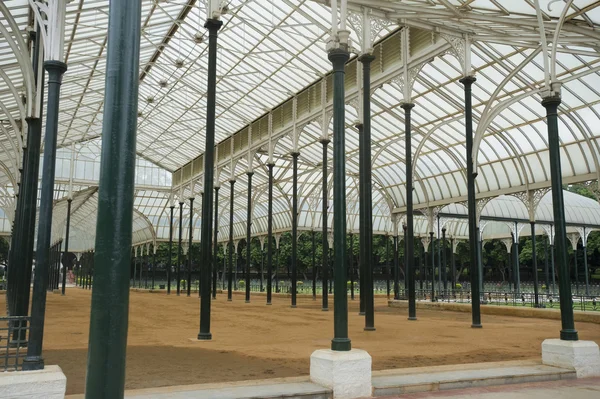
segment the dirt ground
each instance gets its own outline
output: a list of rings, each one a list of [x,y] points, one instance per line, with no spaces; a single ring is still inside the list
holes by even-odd
[[[227,302],[225,294],[219,294],[213,305],[212,331],[213,342],[195,342],[199,328],[199,299],[195,294],[191,297],[149,293],[131,292],[127,357],[127,389],[308,375],[310,354],[317,349],[328,348],[333,334],[333,300],[330,299],[330,312],[322,312],[320,300],[298,298],[298,308],[291,310],[289,298],[273,297],[273,306],[265,306],[265,298],[257,295],[247,305],[242,295],[235,295],[232,302]],[[385,298],[377,298],[375,320],[376,332],[363,332],[364,318],[358,315],[358,300],[350,302],[349,333],[353,347],[367,350],[372,357],[374,370],[448,364],[540,358],[542,340],[558,337],[561,321],[482,315],[483,329],[470,329],[470,314],[420,310],[417,321],[408,321],[404,310],[388,308]],[[47,364],[58,364],[67,376],[67,394],[84,393],[91,292],[71,287],[65,297],[55,294],[48,295],[43,355]],[[600,324],[577,323],[580,339],[593,340],[600,344]],[[5,306],[1,298],[0,309]]]

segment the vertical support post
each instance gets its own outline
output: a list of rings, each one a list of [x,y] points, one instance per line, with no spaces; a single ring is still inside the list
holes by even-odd
[[[153,291],[155,286],[155,282],[156,262],[156,257],[157,247],[156,243],[153,243],[153,251],[152,270],[152,283],[151,288]]]
[[[484,281],[483,258],[483,243],[482,236],[479,226],[476,230],[477,242],[477,264],[479,279],[480,295],[483,294],[483,304],[487,303],[485,299],[484,288]]]
[[[539,307],[539,298],[538,281],[537,260],[536,245],[535,222],[531,220],[530,224],[531,228],[532,250],[532,265],[534,273],[534,305],[536,308]]]
[[[297,191],[298,181],[298,162],[299,152],[292,152],[293,164],[292,191],[292,244],[291,269],[292,267],[291,286],[292,291],[291,298],[291,307],[294,308],[297,306],[297,233],[298,205]]]
[[[49,280],[50,256],[49,252],[50,248],[53,198],[56,157],[56,149],[58,129],[60,89],[62,82],[62,78],[67,69],[67,65],[59,61],[50,60],[44,63],[44,67],[48,74],[48,92],[46,130],[44,141],[44,154],[42,180],[36,253],[36,271],[34,281],[32,300],[30,334],[27,355],[23,365],[23,370],[35,370],[44,368],[44,362],[42,356],[42,349],[46,301],[46,292]]]
[[[351,232],[350,234],[349,247],[349,253],[348,257],[349,261],[350,286],[351,300],[354,300],[354,261],[353,252],[354,236]]]
[[[272,246],[273,236],[273,173],[274,163],[267,163],[268,171],[268,215],[267,260],[267,305],[272,305],[272,284],[273,262],[273,250]]]
[[[170,209],[170,221],[169,238],[168,251],[167,274],[167,294],[170,295],[171,291],[171,282],[172,278],[171,274],[172,268],[172,260],[173,234],[174,214],[174,210],[175,206],[171,204]]]
[[[67,215],[66,222],[65,245],[65,249],[62,261],[63,266],[62,291],[62,295],[65,296],[66,284],[66,277],[70,259],[68,255],[69,247],[70,223],[71,215],[72,199],[68,197],[67,202]]]
[[[550,289],[550,281],[549,270],[548,263],[549,265],[548,258],[549,253],[548,250],[548,245],[549,237],[547,236],[544,240],[544,260],[545,264],[544,269],[545,280],[546,290],[546,294],[548,294]]]
[[[180,284],[181,280],[181,274],[182,256],[183,256],[182,252],[183,248],[182,245],[183,223],[183,206],[184,204],[182,198],[179,203],[179,223],[178,246],[178,255],[176,275],[177,280],[176,284],[177,294],[178,297],[180,294],[181,288]]]
[[[214,208],[213,245],[213,257],[210,263],[210,267],[212,274],[212,299],[216,299],[217,283],[217,277],[218,271],[217,266],[218,244],[219,217],[218,212],[218,200],[219,186],[214,186]]]
[[[402,102],[401,107],[405,112],[405,159],[406,181],[406,219],[405,242],[405,279],[407,279],[408,297],[408,307],[409,313],[408,320],[416,320],[416,301],[415,284],[414,261],[414,236],[413,201],[413,186],[412,153],[412,136],[411,111],[414,107],[414,103]]]
[[[447,282],[447,257],[446,242],[447,244],[446,235],[446,227],[442,228],[442,265],[441,270],[440,272],[442,276],[443,284],[444,296],[447,296],[448,291]]]
[[[316,233],[313,229],[312,234],[312,292],[313,300],[316,300]]]
[[[326,137],[320,141],[323,147],[322,172],[322,311],[328,311],[328,277],[329,273],[328,248],[328,241],[327,237],[328,229],[328,201],[327,178],[328,173],[327,164],[327,160],[328,156],[327,151],[327,147],[330,142]]]
[[[229,232],[228,255],[229,259],[228,276],[228,301],[232,301],[233,277],[233,269],[234,265],[233,258],[234,253],[233,232],[233,226],[234,204],[234,188],[235,180],[231,179],[230,182],[230,204],[229,227]],[[236,269],[237,272],[237,266]]]
[[[393,238],[394,263],[394,300],[400,300],[399,285],[399,257],[398,238],[397,231]]]
[[[577,261],[578,247],[578,243],[575,243],[573,251],[574,263],[574,269],[576,288],[576,295],[579,295],[579,287],[578,268]]]
[[[583,235],[582,239],[583,247],[584,269],[585,277],[585,295],[588,296],[590,295],[589,290],[589,273],[588,268],[587,247],[587,238],[586,234],[585,227],[583,227]]]
[[[189,225],[189,234],[188,251],[187,290],[187,296],[190,297],[191,295],[192,275],[193,253],[192,243],[193,239],[193,217],[194,215],[193,210],[193,206],[194,198],[190,196]],[[202,207],[205,207],[206,197],[203,197],[204,199]],[[210,256],[206,259],[210,262]],[[201,249],[201,257],[202,255],[202,251]],[[191,194],[193,195],[193,191]],[[210,240],[210,233],[209,238]],[[209,249],[210,251],[210,244]]]
[[[560,143],[559,138],[557,109],[561,102],[560,94],[546,97],[542,100],[542,104],[546,109],[547,117],[549,150],[554,218],[556,254],[560,265],[559,270],[560,275],[559,282],[560,298],[561,320],[562,328],[560,334],[560,339],[574,341],[578,340],[578,334],[574,324],[574,320],[570,279],[567,258],[567,250],[566,243],[567,241],[562,183],[562,177],[560,157]]]
[[[122,398],[124,394],[129,299],[128,278],[129,253],[132,239],[135,165],[136,130],[137,126],[139,55],[141,16],[141,0],[123,2],[112,2],[109,11],[107,68],[100,177],[98,199],[98,219],[96,233],[95,260],[100,265],[94,273],[92,299],[86,385],[86,399]]]
[[[248,303],[250,302],[250,278],[251,256],[251,237],[252,215],[252,202],[251,204],[252,196],[252,180],[253,172],[247,172],[248,184],[247,207],[247,218],[246,241],[246,265],[245,298],[245,302]]]
[[[555,280],[556,282],[555,262],[555,251],[554,244],[551,244],[550,247],[551,264],[552,284],[552,293],[554,294],[556,293]]]
[[[468,199],[468,213],[470,252],[471,276],[472,318],[472,328],[481,328],[480,303],[479,274],[479,270],[477,266],[477,243],[476,230],[477,226],[476,215],[475,188],[475,180],[476,174],[473,169],[473,141],[472,118],[472,85],[477,79],[473,76],[466,76],[459,81],[464,85],[465,99],[465,116],[466,138],[467,183]]]
[[[390,278],[391,270],[389,258],[390,258],[389,251],[389,238],[386,234],[385,238],[386,244],[386,271],[387,269],[386,278],[386,291],[387,297],[389,300],[391,291],[390,288]]]
[[[431,263],[431,291],[430,296],[431,302],[435,302],[436,301],[435,296],[435,259],[434,238],[434,232],[430,231],[432,232],[429,232],[430,240]]]
[[[520,270],[519,247],[518,224],[519,223],[515,222],[515,233],[513,237],[514,239],[514,243],[513,256],[515,268],[516,284],[516,289],[517,293],[521,293],[520,286]]]
[[[348,337],[348,320],[346,255],[346,203],[345,138],[345,85],[344,81],[345,73],[345,65],[349,58],[349,52],[341,47],[329,51],[328,58],[332,62],[333,72],[333,182],[334,220],[333,224],[334,238],[334,282],[335,286],[334,293],[334,337],[332,341],[331,349],[335,351],[349,351],[352,343]]]
[[[450,243],[451,251],[451,285],[452,283],[451,290],[453,294],[454,294],[456,286],[456,266],[455,262],[454,243],[454,238],[451,238],[451,245]]]
[[[214,163],[215,121],[216,99],[216,76],[218,31],[224,23],[209,14],[204,26],[209,30],[207,89],[206,126],[204,162],[204,180],[203,184],[204,192],[202,204],[201,251],[201,265],[202,271],[200,281],[201,286],[200,321],[200,330],[198,336],[198,340],[210,340],[212,336],[210,329],[211,302],[210,281],[211,271],[215,266],[215,259],[211,255],[211,237],[213,230],[211,219],[213,212]],[[218,213],[215,209],[215,218]]]

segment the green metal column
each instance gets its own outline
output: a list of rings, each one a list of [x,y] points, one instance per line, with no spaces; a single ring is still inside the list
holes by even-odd
[[[129,254],[132,241],[136,138],[138,99],[140,28],[141,22],[141,0],[133,0],[125,2],[111,2],[109,9],[108,46],[102,141],[101,166],[98,197],[98,219],[96,231],[95,258],[99,267],[94,271],[86,384],[86,399],[116,399],[124,397],[125,374],[129,302],[128,273]]]
[[[546,294],[549,292],[550,286],[549,272],[548,261],[548,244],[549,238],[547,235],[544,241],[544,260],[545,264],[544,269],[546,290]]]
[[[153,245],[153,251],[152,270],[152,284],[151,289],[154,290],[155,286],[155,280],[156,274],[155,276],[156,268],[156,253],[157,249],[156,244],[155,242]]]
[[[536,308],[539,307],[539,298],[538,279],[537,262],[536,243],[535,226],[535,222],[531,220],[530,224],[531,228],[532,250],[532,265],[534,273],[534,305]]]
[[[561,166],[560,157],[560,143],[559,138],[557,109],[561,102],[560,95],[543,98],[542,104],[546,109],[547,117],[550,166],[551,176],[555,234],[554,243],[556,247],[556,255],[559,266],[559,280],[560,302],[562,329],[560,333],[560,339],[574,341],[578,340],[578,334],[574,324],[570,278],[568,265],[566,228],[565,221]]]
[[[578,269],[577,261],[578,247],[577,242],[573,251],[574,265],[575,278],[576,288],[576,295],[579,295],[579,288]]]
[[[233,258],[234,253],[233,230],[234,201],[234,188],[235,180],[231,179],[230,182],[230,204],[229,227],[229,231],[228,254],[229,259],[228,272],[228,301],[232,301],[233,277],[233,269],[234,265]]]
[[[191,295],[192,275],[193,253],[192,245],[193,235],[193,217],[194,215],[193,210],[193,206],[194,198],[190,197],[189,223],[188,250],[187,285],[187,296],[190,297]],[[205,207],[204,200],[202,206]],[[208,261],[210,262],[210,257],[208,257]],[[190,194],[193,195],[193,193]],[[209,248],[210,251],[210,245]]]
[[[297,232],[298,208],[297,188],[298,184],[298,162],[299,152],[292,152],[292,165],[293,169],[292,186],[292,243],[291,266],[292,270],[291,283],[292,294],[291,295],[291,307],[294,308],[297,306],[297,239],[298,241]]]
[[[391,291],[390,288],[390,278],[391,270],[389,258],[390,257],[389,252],[389,238],[386,234],[385,238],[386,244],[386,268],[387,272],[386,279],[386,291],[387,297],[389,300]]]
[[[447,244],[446,235],[446,227],[442,228],[442,265],[440,273],[441,273],[443,282],[443,286],[444,296],[447,296],[448,292],[447,279],[447,259],[446,242]]]
[[[366,264],[368,260],[365,247],[366,243],[366,212],[365,208],[367,199],[365,198],[366,182],[370,177],[367,178],[364,171],[367,161],[370,165],[370,160],[365,160],[364,139],[364,123],[357,123],[355,126],[358,132],[359,140],[359,270],[358,277],[360,290],[359,293],[359,315],[364,316],[366,304],[365,299],[365,295],[367,291],[365,274]],[[369,141],[368,146],[372,144]]]
[[[456,286],[456,266],[455,262],[454,243],[454,238],[451,238],[451,267],[451,289],[452,293],[454,293]]]
[[[482,262],[483,254],[483,248],[480,229],[479,226],[476,228],[477,244],[477,265],[479,277],[479,284],[480,294],[483,294],[484,289],[484,281],[483,260]],[[483,295],[483,303],[486,304],[485,295]]]
[[[272,305],[272,284],[273,262],[273,251],[272,247],[273,235],[273,174],[274,163],[267,163],[268,171],[268,221],[267,254],[267,305]]]
[[[396,233],[393,237],[394,264],[394,300],[400,300],[399,285],[399,255],[398,240],[398,236]]]
[[[211,219],[213,212],[214,164],[215,130],[216,95],[217,42],[219,30],[224,23],[218,19],[208,18],[204,26],[209,30],[208,57],[206,125],[204,161],[204,195],[202,203],[201,250],[201,265],[202,271],[200,280],[201,288],[200,319],[200,330],[198,336],[198,340],[209,340],[213,337],[210,331],[211,301],[210,283],[211,271],[215,266],[215,259],[211,255],[211,237],[213,233],[213,228]],[[215,209],[215,219],[217,213]]]
[[[590,295],[589,290],[589,273],[588,269],[587,248],[587,240],[585,227],[583,227],[583,235],[582,239],[583,247],[584,269],[585,275],[585,295],[588,296]]]
[[[354,300],[354,284],[355,286],[354,277],[354,261],[353,252],[354,236],[351,232],[349,235],[350,239],[349,240],[349,253],[348,257],[349,261],[350,286],[351,288],[350,287],[351,300]]]
[[[329,249],[327,236],[328,232],[328,197],[327,180],[328,172],[327,165],[328,157],[327,148],[330,141],[327,139],[321,139],[321,143],[323,147],[322,170],[322,311],[328,311],[328,287],[329,283],[328,280],[329,272],[328,270],[329,266],[328,253]]]
[[[347,272],[346,249],[346,196],[345,117],[345,88],[344,84],[345,70],[345,65],[349,58],[349,52],[344,49],[338,48],[329,51],[328,56],[333,66],[333,179],[334,183],[333,188],[334,216],[333,226],[334,238],[334,325],[334,336],[331,347],[335,351],[350,351],[351,342],[348,336]]]
[[[429,246],[429,250],[431,251],[431,290],[430,296],[431,302],[435,302],[435,260],[434,239],[434,232],[429,232],[430,240]]]
[[[71,213],[72,199],[68,197],[67,204],[67,215],[66,224],[65,245],[65,249],[63,259],[63,267],[62,290],[62,294],[64,297],[66,288],[66,276],[70,260],[69,255],[68,257],[69,245],[70,225]]]
[[[406,219],[405,242],[405,279],[407,280],[408,296],[408,320],[416,320],[416,306],[414,254],[414,232],[413,209],[413,181],[412,158],[412,136],[411,111],[414,107],[414,103],[401,103],[401,107],[405,112],[405,157],[406,183]]]
[[[54,186],[59,109],[60,90],[62,78],[67,68],[65,63],[57,61],[45,61],[44,67],[48,73],[48,92],[46,130],[44,141],[44,155],[38,229],[36,253],[36,270],[33,290],[31,314],[31,322],[27,355],[23,365],[23,370],[32,370],[43,369],[44,363],[42,356],[42,349],[46,301],[46,290],[49,282],[50,256],[50,248]]]
[[[169,240],[168,251],[167,274],[167,294],[170,295],[171,291],[171,283],[172,275],[171,277],[172,263],[172,257],[173,235],[174,213],[175,206],[171,205],[170,208],[170,219]]]
[[[517,293],[521,293],[520,286],[520,270],[519,247],[518,228],[518,224],[519,223],[515,222],[515,234],[513,238],[514,240],[514,247],[513,258],[515,267],[516,285],[516,289]]]
[[[253,172],[247,172],[248,182],[247,209],[247,218],[246,241],[246,264],[245,299],[246,303],[250,303],[250,278],[251,256],[251,237],[252,215],[252,205],[251,201],[252,199],[252,180]]]
[[[178,252],[177,265],[176,276],[177,280],[176,284],[177,296],[179,296],[181,288],[180,284],[181,280],[181,274],[182,256],[183,256],[182,252],[183,248],[182,245],[183,223],[183,207],[184,203],[180,199],[179,206],[179,224],[178,247]]]
[[[555,253],[554,244],[551,244],[550,247],[551,270],[552,278],[552,293],[554,294],[556,293],[555,280],[556,282],[555,262]]]
[[[466,76],[459,81],[464,85],[465,97],[465,116],[466,138],[466,157],[467,171],[468,211],[469,236],[470,250],[470,264],[472,308],[472,328],[481,328],[480,303],[479,271],[477,264],[478,239],[476,235],[477,222],[476,217],[475,186],[475,181],[476,175],[473,169],[473,141],[472,118],[472,85],[477,79],[472,76]]]
[[[314,230],[312,232],[312,292],[313,300],[316,300],[316,238],[316,234]]]
[[[219,186],[214,186],[214,208],[213,245],[213,257],[210,263],[210,268],[212,272],[212,298],[216,300],[217,282],[217,273],[218,275],[217,266],[218,244],[218,231],[219,227],[218,210],[218,200]]]

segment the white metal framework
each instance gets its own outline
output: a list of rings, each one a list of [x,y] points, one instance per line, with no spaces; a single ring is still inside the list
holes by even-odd
[[[552,220],[530,198],[550,186],[547,133],[540,96],[554,82],[562,82],[562,104],[559,111],[563,183],[597,181],[600,168],[600,3],[596,0],[349,0],[347,24],[355,52],[374,51],[372,107],[374,230],[392,235],[405,207],[403,109],[404,65],[412,84],[413,122],[414,207],[425,215],[417,220],[415,233],[424,234],[431,230],[433,215],[452,207],[457,214],[466,198],[463,90],[458,80],[469,73],[478,77],[473,89],[473,113],[476,127],[475,148],[477,194],[484,218],[499,200],[524,204],[516,214],[522,219]],[[321,137],[330,134],[331,82],[325,48],[330,32],[330,11],[327,0],[231,0],[219,40],[217,78],[217,173],[219,189],[220,240],[227,240],[229,180],[235,178],[234,230],[237,240],[245,236],[247,170],[253,170],[253,235],[265,235],[267,215],[267,162],[275,162],[274,231],[285,232],[291,227],[291,151],[299,151],[299,229],[308,230],[321,228]],[[206,13],[203,0],[149,0],[143,2],[141,50],[136,215],[150,223],[153,234],[133,235],[136,244],[169,238],[169,205],[185,201],[184,217],[188,219],[188,198],[195,197],[194,210],[201,210],[207,47],[203,25]],[[56,200],[68,195],[69,184],[84,197],[96,185],[103,104],[108,0],[80,0],[67,3],[64,59],[69,68],[62,86]],[[10,220],[26,131],[25,117],[33,114],[35,93],[27,31],[34,28],[28,0],[5,0],[0,7],[0,206]],[[352,59],[346,69],[347,178],[348,228],[358,230],[358,135],[353,126],[360,118],[360,64]],[[53,237],[61,237],[64,223],[59,200]],[[457,219],[455,237],[466,236],[462,222]],[[490,223],[483,230],[487,237],[495,236]],[[66,167],[74,151],[75,167]],[[508,195],[520,196],[495,200],[486,199]],[[196,228],[201,223],[196,212]]]

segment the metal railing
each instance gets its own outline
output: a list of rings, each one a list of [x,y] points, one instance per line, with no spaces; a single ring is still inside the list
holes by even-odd
[[[30,320],[30,316],[2,316],[0,319],[0,371],[15,371],[22,370],[22,363],[27,354],[28,336]]]

